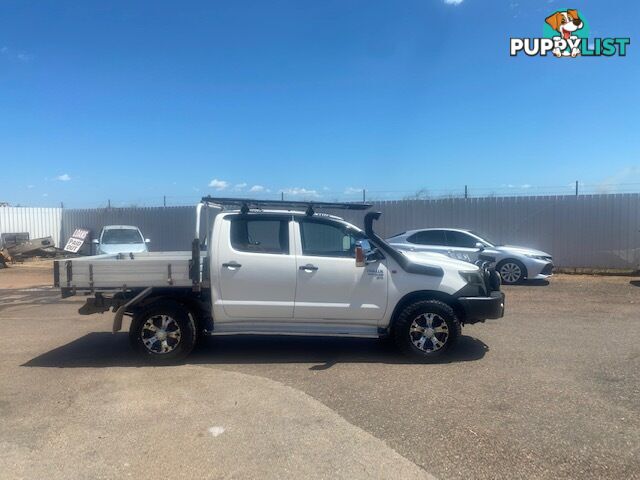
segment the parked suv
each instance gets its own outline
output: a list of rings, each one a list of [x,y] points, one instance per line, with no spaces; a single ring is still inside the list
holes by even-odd
[[[491,257],[495,260],[497,271],[501,274],[503,284],[516,284],[528,279],[544,279],[552,274],[553,266],[552,256],[545,252],[525,247],[502,245],[498,245],[490,241],[484,236],[471,230],[443,228],[412,230],[395,235],[387,241],[397,248],[406,251],[426,251],[440,253],[472,263],[478,260],[478,256]]]

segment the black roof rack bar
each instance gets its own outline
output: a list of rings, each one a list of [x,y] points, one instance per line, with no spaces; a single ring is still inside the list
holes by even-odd
[[[269,200],[261,200],[242,198],[231,198],[206,196],[202,198],[202,202],[211,203],[223,206],[233,206],[240,207],[241,211],[247,213],[251,208],[260,209],[264,207],[287,208],[287,209],[296,208],[305,209],[307,215],[313,215],[315,209],[332,209],[355,210],[365,210],[370,208],[373,204],[365,203],[331,202],[307,201]]]

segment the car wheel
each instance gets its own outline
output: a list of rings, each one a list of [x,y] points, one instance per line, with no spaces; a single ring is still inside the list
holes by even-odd
[[[129,337],[133,348],[149,361],[155,363],[173,363],[184,359],[192,350],[196,342],[196,328],[193,320],[184,306],[174,301],[163,300],[153,303],[134,315],[129,332]]]
[[[394,340],[399,349],[405,354],[415,360],[427,362],[444,354],[457,340],[461,333],[461,325],[452,308],[443,302],[434,300],[427,300],[414,303],[405,308],[399,316],[394,326]]]
[[[513,259],[507,259],[502,261],[497,265],[496,269],[500,275],[503,284],[512,285],[522,282],[526,277],[527,273],[526,268],[520,261]]]

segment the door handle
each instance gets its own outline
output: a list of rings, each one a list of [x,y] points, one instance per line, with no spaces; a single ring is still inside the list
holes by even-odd
[[[242,265],[234,261],[231,262],[222,264],[223,267],[231,269],[240,268]]]
[[[308,265],[301,266],[300,265],[299,270],[308,271],[317,271],[318,269],[318,267],[314,265],[310,264],[306,264]]]

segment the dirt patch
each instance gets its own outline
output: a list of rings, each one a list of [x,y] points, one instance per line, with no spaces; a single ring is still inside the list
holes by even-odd
[[[43,286],[49,286],[53,284],[53,260],[35,260],[23,263],[10,264],[8,268],[4,268],[0,269],[0,289],[29,288]]]

